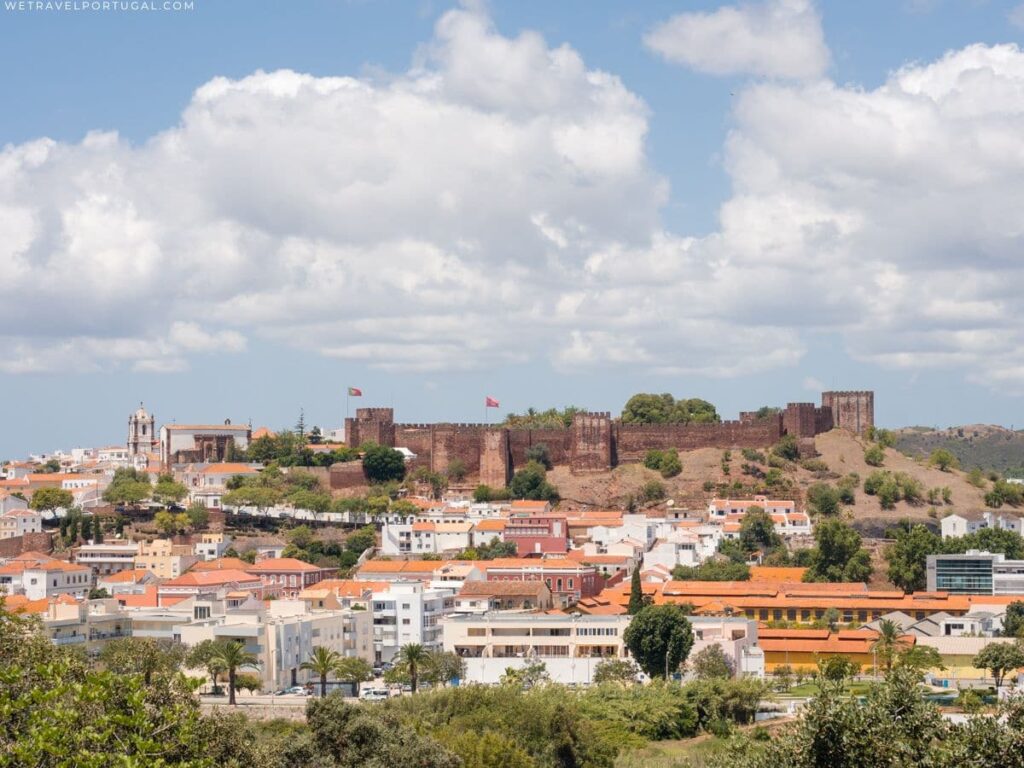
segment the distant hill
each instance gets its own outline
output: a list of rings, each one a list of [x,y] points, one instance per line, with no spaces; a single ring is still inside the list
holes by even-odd
[[[946,448],[956,456],[965,470],[979,467],[985,470],[993,470],[1013,476],[1024,476],[1024,430],[1011,430],[1000,426],[975,424],[938,430],[924,427],[911,427],[895,430],[897,449],[911,457],[926,458],[937,448]]]

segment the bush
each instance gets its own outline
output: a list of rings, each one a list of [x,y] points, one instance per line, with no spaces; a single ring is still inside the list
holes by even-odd
[[[673,477],[681,473],[682,467],[677,451],[675,449],[663,450],[649,450],[645,456],[644,461],[644,466],[649,469],[657,471],[666,479]]]
[[[772,447],[771,452],[773,456],[792,462],[799,460],[799,449],[797,441],[795,437],[791,435],[785,435]]]
[[[773,453],[768,456],[768,465],[773,468],[787,471],[791,471],[794,467],[794,464],[790,461],[783,457]]]
[[[641,490],[641,499],[645,502],[650,502],[663,500],[666,496],[666,490],[664,484],[657,480],[650,480],[645,483]]]
[[[939,468],[941,471],[946,472],[959,467],[959,462],[955,455],[947,449],[943,448],[938,448],[933,451],[929,458],[929,465]]]
[[[864,455],[864,459],[867,464],[871,466],[879,467],[883,465],[885,456],[883,448],[877,444],[873,444],[866,449]]]
[[[836,515],[840,510],[840,495],[837,489],[825,483],[815,483],[807,489],[807,501],[814,511],[822,515]]]
[[[808,471],[815,472],[829,472],[829,465],[823,460],[815,458],[808,458],[799,462],[799,466]]]
[[[755,449],[749,448],[743,448],[740,454],[748,461],[757,462],[763,464],[766,462],[766,457],[764,453]]]

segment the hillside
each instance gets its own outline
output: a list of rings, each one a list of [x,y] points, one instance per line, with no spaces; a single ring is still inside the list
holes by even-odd
[[[1024,474],[1024,430],[1013,430],[993,425],[968,425],[944,429],[934,429],[922,427],[912,427],[894,430],[897,439],[896,446],[899,450],[913,457],[927,457],[936,448],[946,448],[956,456],[965,470],[977,467],[1002,473]]]
[[[665,485],[668,495],[678,507],[703,508],[715,493],[703,490],[705,483],[755,482],[752,478],[742,473],[741,466],[745,461],[739,451],[733,451],[729,476],[724,475],[721,468],[722,450],[701,449],[680,453],[683,471],[678,477],[664,480],[655,472],[638,465],[620,466],[609,472],[590,475],[572,475],[566,467],[558,467],[550,473],[550,480],[559,488],[564,500],[563,507],[570,509],[586,506],[616,508],[624,507],[631,495],[637,496],[646,482],[657,479]],[[795,494],[777,494],[786,497],[793,495],[802,505],[807,487],[817,482],[835,482],[839,477],[856,472],[862,481],[876,469],[904,472],[920,482],[926,489],[947,487],[951,490],[952,505],[938,505],[937,516],[954,509],[967,510],[982,508],[984,491],[970,485],[961,471],[943,472],[894,449],[886,449],[884,467],[871,467],[864,460],[864,441],[845,431],[834,430],[816,437],[819,459],[827,464],[828,472],[812,472],[794,465],[783,473],[794,482]],[[894,522],[905,518],[935,524],[935,519],[929,516],[930,504],[911,504],[901,501],[892,510],[882,510],[877,498],[866,494],[858,487],[854,504],[845,508],[856,527],[869,536],[881,536],[886,528]]]

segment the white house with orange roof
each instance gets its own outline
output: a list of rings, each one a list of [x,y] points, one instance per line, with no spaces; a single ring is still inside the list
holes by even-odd
[[[267,589],[259,576],[237,570],[225,569],[224,570],[190,571],[176,578],[164,582],[158,586],[158,600],[160,605],[172,604],[183,599],[207,595],[215,596],[222,599],[233,593],[248,593],[258,598],[262,598],[271,594],[277,595],[277,590]]]
[[[262,469],[261,465],[236,462],[209,463],[189,464],[180,473],[181,480],[189,492],[189,501],[213,509],[219,509],[222,505],[221,499],[227,491],[227,482],[236,476],[249,477],[257,474]]]
[[[30,559],[12,561],[0,569],[0,577],[11,575],[13,583],[21,582],[19,590],[30,600],[38,600],[67,595],[76,598],[83,598],[88,595],[92,584],[92,573],[88,567],[37,554]]]
[[[729,539],[735,539],[739,537],[741,523],[749,510],[754,507],[762,508],[772,519],[776,532],[783,537],[802,535],[809,535],[813,533],[813,526],[809,515],[797,511],[795,502],[791,500],[773,500],[763,495],[756,495],[751,499],[742,500],[726,499],[713,499],[708,508],[708,521],[721,525],[723,536]]]
[[[96,588],[105,590],[111,596],[130,594],[144,594],[147,587],[156,585],[159,580],[152,571],[141,569],[123,571],[119,573],[100,577],[96,579]]]
[[[322,568],[294,558],[273,557],[265,559],[246,567],[246,572],[261,579],[266,589],[287,599],[293,599],[303,590],[336,573],[337,568]]]

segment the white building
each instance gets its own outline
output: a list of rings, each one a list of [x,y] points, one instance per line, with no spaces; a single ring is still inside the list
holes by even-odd
[[[473,537],[474,523],[467,520],[445,521],[424,520],[419,518],[401,522],[386,522],[382,529],[381,548],[382,553],[387,556],[429,554],[456,553],[473,546]]]
[[[73,550],[73,558],[76,563],[89,567],[95,577],[106,576],[119,573],[123,571],[135,569],[135,559],[139,552],[139,544],[132,542],[89,543]]]
[[[90,568],[59,560],[50,560],[25,568],[21,577],[22,588],[26,597],[31,600],[36,600],[67,595],[78,598],[86,598],[92,585],[92,574]]]
[[[954,513],[948,515],[940,520],[942,538],[962,537],[986,528],[1000,529],[1013,531],[1019,534],[1024,534],[1024,520],[1017,514],[1010,512],[986,510]]]
[[[0,539],[6,539],[21,536],[27,533],[37,533],[42,531],[42,518],[40,514],[28,508],[28,503],[23,499],[14,496],[4,491],[0,491]]]
[[[258,668],[243,671],[260,674],[265,690],[269,691],[320,680],[313,672],[301,669],[301,665],[310,659],[315,647],[325,647],[347,657],[360,657],[371,663],[373,656],[372,633],[372,617],[369,612],[346,609],[311,611],[303,601],[277,600],[266,605],[253,601],[231,611],[196,599],[193,620],[174,627],[175,637],[190,646],[206,640],[233,640],[242,642],[259,660]]]
[[[466,660],[466,681],[487,684],[497,683],[508,668],[519,668],[537,661],[543,662],[550,677],[555,683],[591,684],[597,667],[603,660],[630,658],[623,637],[631,617],[624,615],[511,614],[503,613],[453,616],[444,619],[444,650],[454,652]],[[761,677],[764,673],[764,656],[757,644],[757,625],[755,621],[739,618],[717,617],[689,617],[696,637],[691,656],[716,642],[731,659],[740,674]]]
[[[372,610],[374,629],[375,662],[391,661],[403,646],[410,643],[421,644],[429,650],[442,648],[442,633],[440,619],[454,609],[454,596],[457,588],[439,588],[429,587],[418,581],[397,581],[390,584],[387,590],[374,592],[372,596]]]
[[[211,561],[223,557],[225,551],[230,548],[233,542],[233,538],[223,533],[202,533],[199,541],[193,543],[193,551],[196,556],[205,561]]]
[[[160,428],[159,437],[160,462],[165,469],[179,463],[213,462],[222,460],[229,451],[228,446],[232,442],[236,451],[245,451],[248,447],[251,435],[251,427],[244,425],[232,425],[229,420],[220,425],[188,425],[166,424]]]

